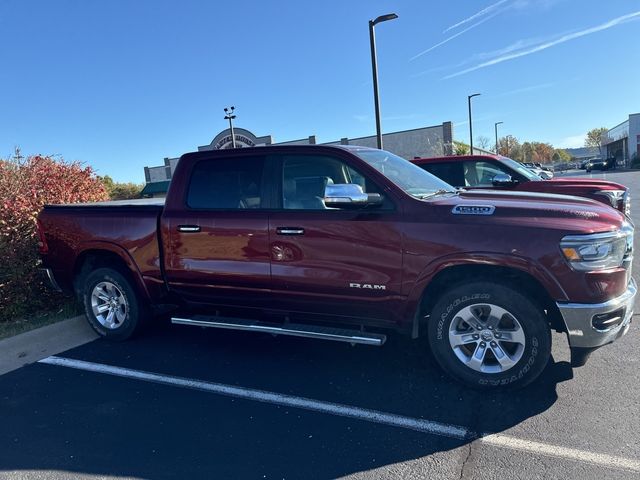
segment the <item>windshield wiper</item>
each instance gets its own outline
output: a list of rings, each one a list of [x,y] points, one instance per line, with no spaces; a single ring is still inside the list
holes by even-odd
[[[428,194],[418,195],[417,198],[421,199],[425,199],[440,195],[447,194],[456,194],[459,192],[455,190],[449,190],[441,189],[434,192]]]

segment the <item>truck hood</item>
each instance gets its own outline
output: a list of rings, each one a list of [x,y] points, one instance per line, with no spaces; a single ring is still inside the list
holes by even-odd
[[[620,228],[625,220],[624,214],[600,202],[585,198],[566,195],[513,191],[480,190],[470,191],[461,190],[458,194],[438,197],[435,203],[443,208],[440,212],[464,221],[468,220],[474,222],[480,221],[543,228],[559,229],[579,233],[591,233],[609,231]]]
[[[569,194],[581,194],[606,190],[628,190],[625,186],[615,182],[597,179],[567,178],[556,178],[546,181],[539,181],[527,182],[519,186],[519,189],[534,192],[543,192]]]

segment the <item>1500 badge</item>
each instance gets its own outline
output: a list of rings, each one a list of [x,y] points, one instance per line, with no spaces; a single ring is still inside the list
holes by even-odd
[[[351,283],[349,284],[350,288],[364,289],[379,290],[386,290],[386,285],[366,284],[355,283]]]
[[[452,210],[452,214],[465,215],[493,215],[495,210],[495,206],[487,205],[456,205]]]

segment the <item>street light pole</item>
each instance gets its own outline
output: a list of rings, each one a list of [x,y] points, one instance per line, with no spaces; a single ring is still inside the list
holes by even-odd
[[[398,16],[394,13],[383,15],[373,20],[369,20],[370,48],[371,52],[372,70],[373,80],[374,100],[376,124],[377,148],[382,150],[383,146],[381,128],[380,112],[378,83],[377,62],[376,46],[375,41],[375,32],[374,28],[376,24],[398,18]]]
[[[470,143],[470,154],[473,155],[473,139],[472,120],[472,116],[471,99],[474,97],[481,95],[480,93],[475,93],[473,94],[468,96],[468,109],[469,121]]]
[[[497,122],[494,124],[495,130],[495,152],[497,155],[499,150],[498,145],[498,125],[505,123],[501,121],[502,122]]]
[[[234,113],[235,108],[236,107],[232,106],[229,108],[224,108],[225,115],[224,119],[225,119],[229,121],[231,137],[232,139],[232,148],[236,149],[236,144],[233,126],[233,119],[237,118],[236,117]]]

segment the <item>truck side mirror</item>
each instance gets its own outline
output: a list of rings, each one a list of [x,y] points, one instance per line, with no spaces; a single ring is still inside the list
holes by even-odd
[[[493,177],[492,182],[493,186],[498,187],[503,187],[510,186],[514,183],[512,178],[510,175],[503,173],[499,173],[501,174],[497,174]]]
[[[382,204],[382,198],[380,194],[370,194],[364,193],[361,186],[356,184],[333,184],[325,186],[324,202],[327,207],[340,208],[347,208],[362,207],[372,205],[378,205]]]

